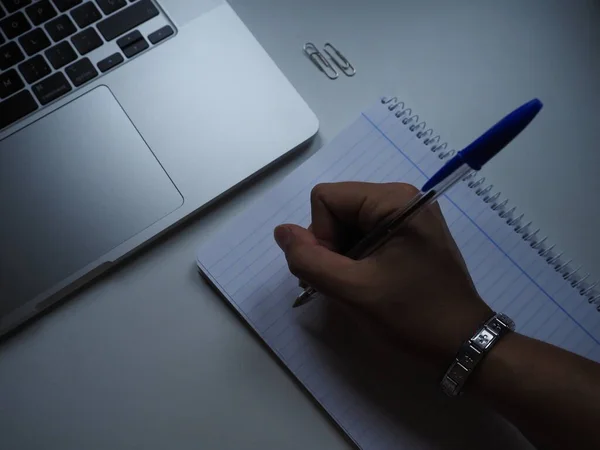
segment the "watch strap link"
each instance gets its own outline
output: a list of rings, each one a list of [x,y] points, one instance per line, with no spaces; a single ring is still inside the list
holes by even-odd
[[[515,329],[515,324],[509,317],[504,314],[496,314],[486,322],[483,326],[477,330],[475,334],[461,346],[454,360],[446,372],[442,380],[441,385],[443,392],[449,396],[455,396],[460,394],[468,378],[480,362],[502,336]]]

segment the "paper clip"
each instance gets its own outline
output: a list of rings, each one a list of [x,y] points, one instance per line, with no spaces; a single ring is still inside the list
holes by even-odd
[[[356,74],[356,70],[344,55],[331,44],[332,43],[327,42],[324,46],[324,50],[331,59],[339,68],[346,76],[351,77]]]
[[[329,79],[334,80],[338,78],[339,74],[331,64],[327,60],[312,42],[308,42],[304,45],[303,50],[307,56],[319,70],[325,74]]]

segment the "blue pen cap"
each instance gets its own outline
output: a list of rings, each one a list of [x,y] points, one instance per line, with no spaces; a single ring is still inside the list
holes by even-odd
[[[516,137],[520,132],[524,130],[535,117],[543,107],[542,102],[536,98],[521,106],[505,117],[487,131],[472,143],[458,153],[464,162],[470,166],[473,170],[478,170]]]
[[[421,192],[425,192],[435,187],[463,166],[467,165],[474,170],[480,170],[484,164],[490,160],[516,137],[519,133],[525,129],[542,108],[543,104],[539,99],[534,99],[520,107],[506,116],[467,147],[460,151],[424,184]]]

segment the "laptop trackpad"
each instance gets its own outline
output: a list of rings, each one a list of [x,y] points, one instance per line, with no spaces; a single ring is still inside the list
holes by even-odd
[[[184,202],[178,191],[108,88],[99,87],[0,142],[0,317],[36,297],[100,258],[111,250],[179,207]]]

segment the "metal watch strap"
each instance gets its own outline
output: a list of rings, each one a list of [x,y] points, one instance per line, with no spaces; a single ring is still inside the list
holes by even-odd
[[[443,392],[449,396],[456,396],[461,393],[466,381],[475,368],[484,357],[502,336],[515,329],[515,325],[514,321],[504,314],[499,313],[490,318],[474,335],[461,346],[457,355],[442,379],[441,385]]]

